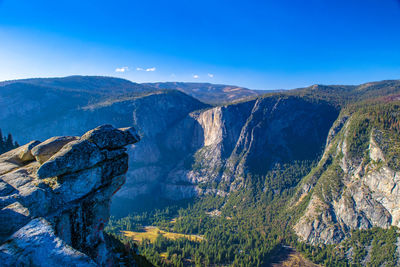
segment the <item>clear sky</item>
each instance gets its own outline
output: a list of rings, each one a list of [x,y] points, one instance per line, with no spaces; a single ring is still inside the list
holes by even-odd
[[[0,0],[0,80],[34,77],[48,77],[74,75],[101,75],[121,77],[137,82],[160,81],[189,81],[234,84],[256,89],[294,88],[318,83],[327,84],[356,84],[369,81],[387,79],[400,79],[400,0],[275,0],[271,1],[233,0],[171,1],[161,0],[115,0],[111,1],[95,0]]]

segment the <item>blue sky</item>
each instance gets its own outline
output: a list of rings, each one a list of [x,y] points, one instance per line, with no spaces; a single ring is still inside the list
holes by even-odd
[[[121,77],[137,82],[166,81],[186,81],[234,84],[256,89],[296,88],[317,83],[328,84],[356,84],[369,81],[387,79],[400,79],[400,0],[315,0],[243,1],[230,0],[176,1],[80,0],[56,1],[34,0],[0,0],[0,80],[34,77],[48,77],[74,75],[101,75]]]

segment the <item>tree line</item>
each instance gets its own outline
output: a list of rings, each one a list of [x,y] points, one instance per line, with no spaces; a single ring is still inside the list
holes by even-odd
[[[16,148],[19,147],[19,144],[13,140],[13,138],[11,134],[10,133],[6,136],[3,137],[3,135],[1,129],[0,130],[0,154],[2,154],[6,152]]]

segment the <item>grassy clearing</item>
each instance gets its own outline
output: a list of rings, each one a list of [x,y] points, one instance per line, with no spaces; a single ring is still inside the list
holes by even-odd
[[[203,241],[205,239],[201,236],[197,235],[182,234],[178,233],[169,232],[162,230],[157,227],[149,226],[145,226],[142,232],[124,231],[123,232],[125,236],[133,239],[134,241],[141,242],[144,240],[142,239],[148,239],[153,243],[156,239],[158,235],[162,235],[167,238],[173,240],[175,240],[179,238],[185,238],[192,241],[199,242]]]

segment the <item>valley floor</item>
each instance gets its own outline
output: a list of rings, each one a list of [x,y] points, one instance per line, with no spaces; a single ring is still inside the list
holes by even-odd
[[[145,226],[142,231],[136,231],[138,232],[130,231],[123,231],[124,235],[129,238],[131,238],[135,241],[137,242],[141,242],[145,239],[149,239],[151,243],[155,242],[156,239],[158,235],[162,235],[164,237],[168,239],[175,240],[179,238],[185,238],[192,241],[200,242],[204,240],[204,237],[203,237],[199,235],[194,235],[177,233],[169,232],[162,230],[157,227],[153,226]]]

